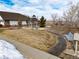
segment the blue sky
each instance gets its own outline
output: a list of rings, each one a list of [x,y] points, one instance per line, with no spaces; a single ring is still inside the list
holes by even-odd
[[[57,15],[62,16],[64,11],[68,10],[69,7],[71,2],[74,4],[78,3],[79,1],[79,0],[0,0],[0,11],[7,11],[12,12],[23,13],[21,14],[32,16],[33,14],[37,15],[38,18],[42,17],[40,16],[45,16],[45,18],[50,19],[51,19],[51,15],[55,14],[59,14]]]

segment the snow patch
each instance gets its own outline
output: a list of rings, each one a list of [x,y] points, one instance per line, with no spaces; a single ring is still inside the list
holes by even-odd
[[[0,40],[0,59],[24,59],[22,54],[16,49],[14,45],[11,44],[6,41],[2,40]]]

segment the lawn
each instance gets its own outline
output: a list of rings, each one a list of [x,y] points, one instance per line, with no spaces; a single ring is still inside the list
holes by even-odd
[[[33,47],[44,51],[48,51],[48,49],[52,46],[53,46],[57,43],[58,39],[57,41],[57,36],[53,35],[50,33],[44,30],[39,30],[25,29],[17,29],[15,30],[6,30],[1,33],[0,34],[1,35],[2,35],[10,39],[18,41],[25,44],[29,45]]]
[[[0,33],[2,33],[4,30],[5,29],[0,29]]]

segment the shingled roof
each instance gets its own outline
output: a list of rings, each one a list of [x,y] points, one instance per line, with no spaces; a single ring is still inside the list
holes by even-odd
[[[13,21],[20,20],[29,20],[28,16],[23,15],[19,13],[10,12],[0,11],[0,16],[5,20],[9,20]]]

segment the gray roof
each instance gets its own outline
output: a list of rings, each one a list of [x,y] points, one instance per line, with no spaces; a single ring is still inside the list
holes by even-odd
[[[17,13],[10,12],[0,11],[0,16],[5,20],[13,20],[11,21],[18,20],[29,20],[28,16],[27,16]]]

